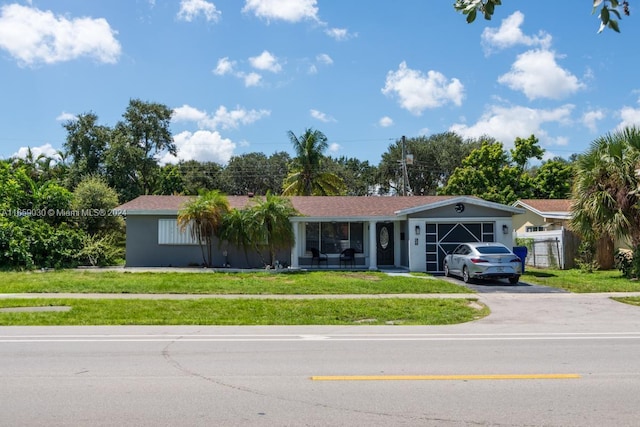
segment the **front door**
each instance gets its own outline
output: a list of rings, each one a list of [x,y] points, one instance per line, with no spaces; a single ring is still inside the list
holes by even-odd
[[[377,248],[377,265],[382,266],[394,265],[394,223],[377,223],[376,226]]]

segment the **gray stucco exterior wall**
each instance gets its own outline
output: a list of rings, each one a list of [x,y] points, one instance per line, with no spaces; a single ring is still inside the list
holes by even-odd
[[[158,219],[176,219],[176,216],[166,215],[129,215],[126,219],[126,267],[176,267],[199,266],[203,265],[203,259],[200,245],[177,245],[159,244],[158,233]],[[248,248],[247,254],[240,248],[220,246],[217,240],[213,243],[213,267],[223,267],[227,264],[234,268],[263,268],[266,263],[270,262],[267,249],[263,252],[262,257],[253,250]],[[290,250],[278,251],[277,257],[278,261],[284,264],[290,265]],[[226,258],[222,251],[227,251]]]

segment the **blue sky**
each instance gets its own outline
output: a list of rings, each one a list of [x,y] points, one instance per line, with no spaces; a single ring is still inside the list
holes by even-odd
[[[490,22],[480,18],[471,26],[452,8],[453,0],[92,0],[0,1],[0,158],[23,155],[26,147],[49,154],[62,147],[66,134],[61,124],[81,113],[94,112],[102,124],[112,126],[120,120],[131,98],[162,103],[174,109],[172,128],[180,159],[210,160],[225,164],[231,156],[248,152],[292,152],[286,131],[300,135],[306,128],[319,129],[328,136],[331,156],[355,157],[377,165],[388,146],[403,135],[413,137],[453,130],[466,137],[493,136],[510,148],[515,138],[536,134],[549,157],[584,152],[595,138],[620,127],[640,123],[637,41],[640,31],[634,12],[621,20],[621,35],[608,30],[598,35],[599,19],[591,13],[591,1],[533,2],[505,0]],[[175,158],[163,158],[162,162],[177,162]]]

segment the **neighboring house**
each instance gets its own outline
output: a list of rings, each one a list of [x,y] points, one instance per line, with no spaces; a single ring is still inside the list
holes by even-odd
[[[525,210],[525,214],[515,215],[513,219],[514,232],[523,233],[560,230],[563,228],[567,229],[569,221],[571,217],[571,205],[572,201],[569,199],[521,199],[512,204],[515,207],[519,207]]]
[[[566,269],[574,267],[579,243],[579,239],[568,227],[571,216],[571,199],[523,199],[515,202],[512,206],[524,209],[525,213],[514,215],[513,224],[516,239],[520,242],[525,242],[529,253],[526,259],[526,264],[537,267],[550,267]]]
[[[290,218],[296,238],[291,250],[278,254],[278,262],[296,268],[312,267],[311,248],[317,248],[328,256],[328,266],[340,267],[340,253],[347,248],[355,248],[355,265],[360,268],[376,269],[390,267],[400,267],[414,271],[441,272],[444,256],[461,242],[478,241],[499,242],[512,247],[512,215],[525,213],[524,209],[485,201],[476,197],[458,196],[423,196],[405,197],[295,196],[290,198],[300,216]],[[188,233],[180,231],[177,225],[177,213],[190,196],[141,196],[116,208],[126,212],[126,266],[193,266],[202,264],[200,249]],[[262,266],[262,260],[249,250],[247,254],[240,248],[230,247],[224,241],[214,253],[214,266],[230,265],[235,268],[253,268]],[[231,207],[239,209],[251,205],[252,199],[247,196],[227,196]]]

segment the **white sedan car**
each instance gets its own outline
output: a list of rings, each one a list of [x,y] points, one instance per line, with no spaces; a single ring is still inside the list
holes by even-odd
[[[455,275],[460,276],[465,283],[469,283],[472,279],[481,278],[496,279],[507,278],[511,284],[517,284],[522,273],[522,260],[517,256],[508,248],[502,244],[498,243],[475,242],[461,244],[453,251],[446,255],[443,266],[445,276]]]

